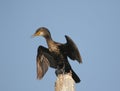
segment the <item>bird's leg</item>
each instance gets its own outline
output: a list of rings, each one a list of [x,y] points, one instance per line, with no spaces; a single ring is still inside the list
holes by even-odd
[[[61,64],[63,65],[58,65],[56,71],[55,72],[57,76],[60,74],[64,74],[65,72],[65,64]],[[62,67],[62,68],[61,69],[61,67]]]
[[[61,69],[63,74],[65,74],[65,65],[64,63],[62,68],[63,69]]]

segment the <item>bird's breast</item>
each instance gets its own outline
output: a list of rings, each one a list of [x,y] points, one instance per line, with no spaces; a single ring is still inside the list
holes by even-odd
[[[51,52],[58,54],[60,53],[60,51],[57,47],[53,46],[54,47],[50,47],[49,50]]]
[[[50,53],[51,52],[60,53],[60,50],[57,44],[53,42],[49,42],[48,45]]]

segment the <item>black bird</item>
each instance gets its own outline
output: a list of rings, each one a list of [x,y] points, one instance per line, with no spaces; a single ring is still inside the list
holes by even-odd
[[[48,47],[49,48],[44,47],[40,45],[38,48],[36,60],[37,62],[36,61],[37,69],[37,78],[40,79],[44,76],[47,71],[49,66],[55,69],[56,69],[56,75],[60,74],[67,73],[71,72],[72,73],[72,77],[76,83],[79,83],[80,81],[79,77],[77,75],[73,70],[70,65],[67,58],[68,57],[73,60],[77,60],[80,63],[82,63],[82,60],[79,52],[77,47],[70,37],[69,38],[66,34],[65,37],[67,41],[67,42],[63,44],[64,43],[60,43],[53,41],[53,40],[50,33],[48,29],[44,27],[40,27],[40,28],[36,30],[36,31],[33,35],[33,37],[38,36],[43,36],[46,40]]]

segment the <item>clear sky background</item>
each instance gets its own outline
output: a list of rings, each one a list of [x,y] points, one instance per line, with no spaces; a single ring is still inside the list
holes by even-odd
[[[48,28],[51,32],[52,36],[55,41],[65,43],[66,41],[64,35],[69,35],[74,41],[78,47],[80,51],[83,60],[83,64],[80,64],[76,61],[74,62],[69,59],[73,69],[78,74],[81,79],[81,83],[76,84],[76,91],[120,91],[120,1],[118,0],[60,0],[0,0],[0,91],[54,91],[54,82],[56,81],[56,77],[54,71],[54,69],[50,68],[42,80],[36,80],[36,59],[37,47],[40,45],[47,46],[44,38],[40,37],[34,38],[32,40],[31,36],[37,28],[44,26]]]

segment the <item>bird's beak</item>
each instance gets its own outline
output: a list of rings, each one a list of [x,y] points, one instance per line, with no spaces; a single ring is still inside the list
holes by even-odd
[[[33,38],[37,36],[41,36],[42,32],[35,32],[31,37]]]
[[[41,36],[41,33],[39,32],[35,33],[31,36],[33,38],[37,36]]]
[[[35,36],[39,36],[35,33],[30,37],[32,38],[37,37]]]

